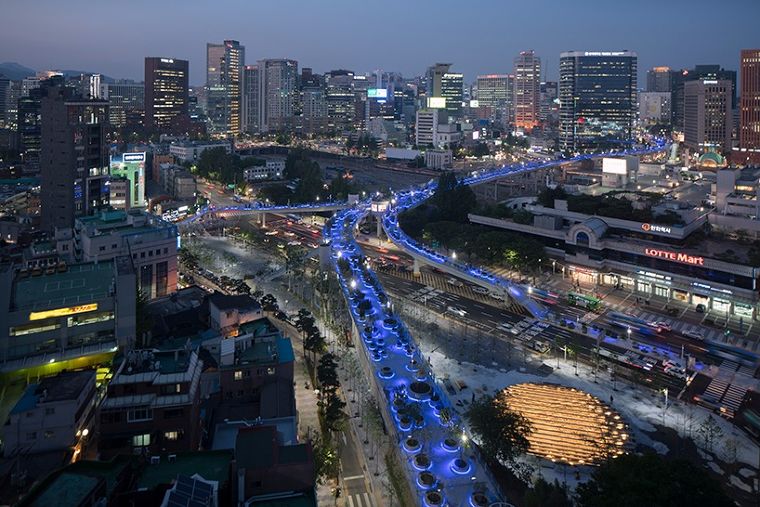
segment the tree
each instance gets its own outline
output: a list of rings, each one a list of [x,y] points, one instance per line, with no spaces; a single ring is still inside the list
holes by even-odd
[[[684,460],[669,460],[652,453],[642,455],[624,455],[604,462],[594,471],[590,480],[576,487],[577,503],[580,507],[693,506],[727,507],[734,504],[704,469]]]
[[[697,432],[705,447],[711,452],[713,451],[714,443],[717,440],[723,435],[723,431],[720,425],[716,422],[710,413],[704,420],[701,425],[697,428]]]
[[[345,422],[347,416],[343,410],[347,404],[341,400],[335,392],[330,392],[322,402],[322,406],[324,421],[325,425],[329,431],[340,431],[343,429]]]
[[[279,306],[277,300],[275,296],[271,294],[265,294],[261,299],[261,304],[264,311],[274,312],[278,310]]]
[[[326,479],[336,477],[339,475],[341,469],[339,456],[336,448],[331,443],[322,441],[318,436],[312,441],[312,445],[314,456],[315,470],[318,484],[324,484]]]
[[[529,445],[528,436],[532,430],[529,421],[520,414],[509,409],[502,399],[489,396],[483,396],[472,403],[466,414],[472,432],[478,439],[485,455],[504,463],[509,464],[513,463],[518,456],[527,452]]]
[[[320,359],[317,368],[317,377],[321,386],[323,391],[332,393],[336,391],[340,384],[337,372],[337,364],[335,356],[330,353],[326,353]]]
[[[534,486],[526,491],[524,497],[524,507],[572,507],[572,503],[567,493],[566,489],[562,487],[556,479],[554,483],[550,483],[540,477],[533,485]]]

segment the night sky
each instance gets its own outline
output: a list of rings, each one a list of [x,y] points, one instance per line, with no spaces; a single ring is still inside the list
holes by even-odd
[[[205,83],[205,44],[230,38],[239,40],[246,48],[246,62],[252,63],[261,58],[289,57],[319,73],[342,67],[360,72],[378,69],[398,71],[407,76],[422,75],[427,66],[438,61],[451,62],[470,82],[477,74],[510,72],[514,56],[521,50],[534,49],[542,59],[546,79],[557,79],[559,52],[567,50],[635,50],[639,56],[640,77],[651,66],[691,67],[699,63],[716,63],[737,70],[740,48],[760,47],[760,0],[498,0],[388,0],[384,1],[348,0],[297,1],[289,0],[86,0],[1,0],[0,5],[0,61],[13,61],[37,69],[74,69],[98,72],[117,78],[143,79],[143,56],[166,56],[190,60],[191,84]]]

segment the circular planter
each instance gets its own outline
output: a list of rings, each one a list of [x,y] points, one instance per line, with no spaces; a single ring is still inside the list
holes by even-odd
[[[376,362],[380,361],[382,358],[382,357],[379,353],[375,352],[374,351],[371,355],[371,359]]]
[[[451,470],[456,473],[461,475],[466,474],[471,470],[471,466],[467,461],[462,458],[456,458],[451,464]]]
[[[432,507],[438,507],[444,505],[444,498],[441,492],[435,491],[427,491],[425,494],[425,505]]]
[[[420,453],[414,456],[414,466],[417,470],[421,471],[428,470],[431,466],[431,461],[428,456],[424,453]]]
[[[415,372],[414,376],[416,381],[420,382],[426,380],[427,376],[426,372],[422,370],[419,370]]]
[[[418,400],[425,400],[429,399],[432,393],[432,387],[426,382],[417,381],[410,384],[408,392],[409,396],[414,399]]]
[[[403,399],[399,398],[395,398],[392,404],[393,411],[397,411],[405,406],[405,402]]]
[[[405,450],[408,452],[416,452],[421,449],[421,445],[420,441],[416,438],[410,436],[405,440],[403,445]]]
[[[475,492],[471,495],[470,500],[471,504],[475,507],[487,507],[489,502],[488,498],[484,493],[480,492]]]
[[[441,445],[446,451],[451,452],[455,452],[459,450],[459,443],[456,439],[448,437],[441,444]]]
[[[394,372],[393,371],[390,367],[386,366],[380,369],[379,374],[380,377],[385,379],[389,379],[393,377],[394,376]]]
[[[409,431],[412,427],[412,419],[407,416],[401,416],[399,419],[399,428],[403,431]]]
[[[418,486],[426,490],[431,488],[435,484],[436,480],[435,476],[431,473],[427,471],[423,471],[418,474],[417,481]]]

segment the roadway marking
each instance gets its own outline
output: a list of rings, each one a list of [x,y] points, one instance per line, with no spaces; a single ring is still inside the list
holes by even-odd
[[[360,479],[364,479],[365,476],[363,475],[355,475],[353,476],[345,477],[343,478],[344,482],[347,481]]]

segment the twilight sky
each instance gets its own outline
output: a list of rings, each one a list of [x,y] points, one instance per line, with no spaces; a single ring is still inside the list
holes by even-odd
[[[534,49],[541,58],[547,79],[557,78],[559,53],[566,50],[635,50],[639,56],[640,77],[652,65],[668,65],[677,69],[700,63],[716,63],[737,70],[740,48],[760,47],[760,0],[386,0],[382,1],[344,0],[300,1],[290,0],[0,0],[0,61],[14,61],[36,69],[74,69],[100,72],[116,78],[143,79],[143,56],[163,56],[190,59],[191,85],[205,83],[205,43],[237,38],[246,48],[247,64],[262,58],[289,57],[319,73],[342,67],[359,72],[381,69],[398,71],[407,76],[422,74],[427,66],[437,61],[454,62],[453,70],[464,72],[468,82],[478,74],[511,72],[513,58],[522,49]]]

